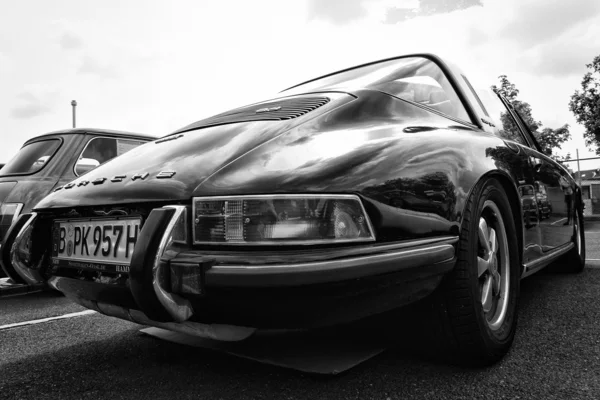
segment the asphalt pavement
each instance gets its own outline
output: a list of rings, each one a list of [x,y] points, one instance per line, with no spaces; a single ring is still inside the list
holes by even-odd
[[[84,309],[51,292],[35,293],[0,298],[0,399],[80,399],[84,398],[137,399],[163,398],[194,399],[472,399],[599,399],[600,392],[600,221],[586,224],[588,264],[583,273],[571,275],[543,271],[522,281],[518,332],[512,349],[502,361],[491,367],[480,369],[461,368],[429,356],[429,344],[407,333],[398,348],[391,349],[340,375],[323,377],[267,365],[212,351],[165,342],[139,333],[142,326],[92,313],[78,314]],[[65,315],[74,317],[31,324],[26,322]],[[406,331],[411,332],[411,320],[406,319]]]

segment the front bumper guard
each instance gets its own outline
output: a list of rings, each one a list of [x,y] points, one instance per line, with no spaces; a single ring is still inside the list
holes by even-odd
[[[45,282],[41,269],[44,259],[41,254],[34,258],[35,254],[32,248],[32,237],[34,225],[37,218],[37,213],[23,214],[8,233],[5,241],[5,245],[10,247],[2,251],[3,257],[3,263],[6,264],[5,269],[10,266],[28,285],[37,285]],[[17,233],[13,241],[13,236],[16,231]],[[8,257],[4,256],[5,252],[8,253]]]

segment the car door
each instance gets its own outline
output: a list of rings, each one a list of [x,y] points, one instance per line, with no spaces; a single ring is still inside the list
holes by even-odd
[[[542,238],[542,248],[544,253],[551,251],[571,241],[573,229],[569,212],[574,209],[575,189],[573,180],[562,166],[541,152],[535,138],[516,109],[509,105],[526,137],[531,144],[526,150],[533,169],[535,182],[534,186],[539,216],[539,225]]]
[[[501,98],[490,89],[483,89],[474,93],[477,97],[481,115],[486,116],[481,118],[484,125],[484,130],[497,136],[504,140],[506,147],[503,152],[508,154],[503,157],[511,171],[513,171],[518,182],[518,193],[520,198],[523,223],[523,262],[527,263],[535,260],[543,256],[542,243],[542,234],[540,229],[539,212],[538,205],[535,199],[535,174],[530,160],[529,143],[514,117]]]

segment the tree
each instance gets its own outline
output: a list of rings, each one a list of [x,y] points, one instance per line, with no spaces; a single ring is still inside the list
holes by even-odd
[[[587,146],[596,145],[596,154],[600,156],[600,55],[595,57],[592,63],[585,66],[592,71],[586,73],[581,81],[582,91],[577,90],[571,97],[569,104],[569,108],[574,114],[578,123],[582,124],[585,128],[584,137]]]
[[[499,93],[509,101],[527,125],[539,144],[543,153],[557,160],[561,159],[561,157],[553,154],[554,149],[560,149],[562,144],[572,138],[569,129],[569,125],[565,124],[561,127],[557,129],[547,128],[542,128],[542,123],[534,118],[532,113],[532,109],[529,103],[519,100],[518,97],[519,91],[514,84],[510,82],[506,75],[499,76],[500,82],[500,88],[493,84],[492,90]],[[512,119],[508,114],[503,114],[502,119],[504,130],[515,135],[518,134],[518,129],[515,125]]]
[[[561,144],[570,139],[571,137],[568,124],[564,124],[563,126],[557,129],[545,128],[537,132],[536,137],[537,140],[544,153],[551,156],[556,159],[563,158],[552,154],[554,149],[561,149]]]

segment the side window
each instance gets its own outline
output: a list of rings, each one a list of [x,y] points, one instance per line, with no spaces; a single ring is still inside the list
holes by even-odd
[[[75,169],[75,174],[79,176],[92,170],[102,164],[146,142],[137,140],[101,137],[97,137],[90,140],[85,147],[76,164]]]
[[[478,94],[483,106],[487,112],[490,121],[484,121],[495,135],[503,139],[514,141],[525,146],[529,146],[523,135],[517,123],[510,112],[499,98],[497,94],[490,89],[480,90],[479,89]]]

